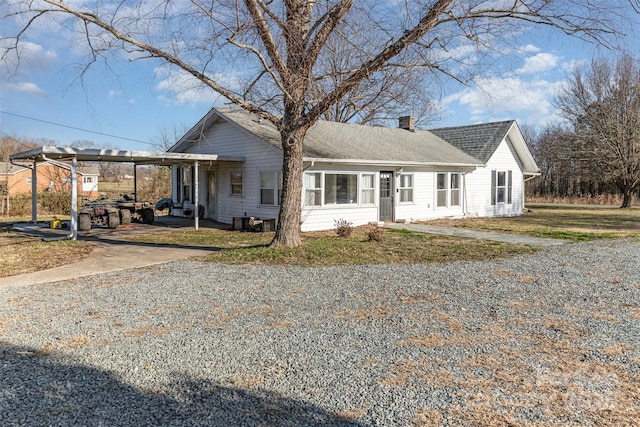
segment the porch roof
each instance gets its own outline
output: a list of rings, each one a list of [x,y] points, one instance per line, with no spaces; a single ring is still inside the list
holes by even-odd
[[[202,154],[167,152],[130,151],[126,150],[81,148],[54,146],[43,146],[34,149],[9,155],[11,161],[34,161],[38,163],[52,160],[63,161],[68,161],[74,158],[79,161],[129,162],[139,165],[159,165],[192,164],[196,162],[215,162],[219,161],[236,162],[243,162],[245,157],[237,156],[222,156],[210,154]]]

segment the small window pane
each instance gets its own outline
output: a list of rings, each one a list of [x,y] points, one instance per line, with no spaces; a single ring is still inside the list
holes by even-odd
[[[459,189],[460,187],[460,175],[455,173],[454,173],[452,174],[451,175],[451,184],[450,188],[453,189]]]
[[[506,176],[505,172],[498,172],[498,187],[504,187],[506,183]]]
[[[272,172],[262,172],[260,175],[261,184],[261,188],[274,188],[274,173]]]
[[[274,205],[275,203],[274,194],[274,190],[272,189],[261,189],[261,204]]]
[[[242,195],[242,172],[231,172],[230,174],[231,186],[231,194],[234,195]]]
[[[451,198],[450,202],[451,206],[460,206],[460,190],[456,189],[452,189],[451,191],[450,198]]]
[[[439,190],[446,189],[446,174],[444,173],[440,173],[438,174],[437,175],[437,189]]]
[[[413,189],[401,189],[400,192],[400,202],[412,202],[413,200]]]

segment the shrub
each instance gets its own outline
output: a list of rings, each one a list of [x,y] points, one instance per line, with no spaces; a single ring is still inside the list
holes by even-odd
[[[383,240],[383,237],[384,229],[375,225],[371,225],[365,230],[367,237],[367,241],[376,241],[378,242]]]
[[[354,229],[352,223],[344,219],[340,219],[338,220],[334,220],[335,227],[337,235],[341,237],[348,238],[352,233]]]

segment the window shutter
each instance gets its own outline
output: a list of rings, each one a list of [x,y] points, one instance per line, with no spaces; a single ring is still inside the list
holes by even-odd
[[[491,173],[491,204],[492,206],[496,205],[496,201],[497,183],[497,172],[498,171],[494,170]]]
[[[510,204],[512,203],[512,170],[508,171],[507,186],[507,203]]]
[[[181,203],[182,201],[183,176],[183,172],[181,167],[175,167],[174,170],[176,174],[176,203]]]

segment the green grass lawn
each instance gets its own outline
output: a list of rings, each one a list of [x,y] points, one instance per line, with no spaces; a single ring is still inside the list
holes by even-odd
[[[390,263],[403,264],[473,260],[513,256],[519,254],[534,252],[538,249],[529,246],[425,234],[402,230],[383,230],[381,241],[369,241],[366,227],[358,227],[349,238],[340,237],[332,230],[324,232],[304,233],[302,247],[291,249],[272,249],[268,247],[274,233],[256,233],[202,228],[197,231],[169,231],[128,237],[132,240],[163,245],[199,245],[213,247],[220,249],[207,256],[207,261],[241,264],[305,265],[309,266]],[[640,238],[640,209],[625,209],[582,206],[568,207],[564,206],[530,205],[530,211],[520,217],[451,219],[429,221],[430,224],[563,239],[574,241],[588,241],[597,239]],[[0,276],[18,274],[27,268],[45,268],[41,263],[42,255],[45,250],[49,259],[55,259],[58,264],[71,263],[87,255],[90,249],[85,242],[67,242],[56,245],[22,238],[20,234],[12,231],[9,221],[0,220],[0,245],[2,249]],[[30,218],[11,218],[13,222]]]
[[[537,249],[524,245],[518,245],[480,240],[474,240],[424,234],[403,230],[383,230],[381,241],[368,241],[367,227],[358,227],[349,238],[338,237],[335,232],[303,233],[303,245],[298,248],[283,248],[273,249],[268,247],[274,233],[257,233],[208,229],[186,232],[173,232],[131,237],[132,240],[150,243],[173,245],[200,245],[213,246],[220,249],[206,258],[210,261],[238,264],[267,264],[320,266],[321,265],[349,265],[386,263],[407,264],[461,260],[472,260],[503,257],[533,252]]]
[[[640,238],[640,208],[627,209],[594,207],[589,205],[568,206],[564,205],[528,205],[529,211],[522,216],[509,218],[479,218],[447,219],[431,221],[430,224],[509,233],[551,238],[567,239],[574,241],[589,241],[604,238]]]

